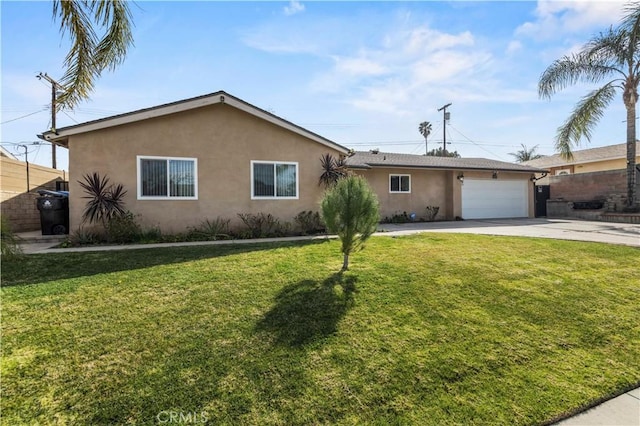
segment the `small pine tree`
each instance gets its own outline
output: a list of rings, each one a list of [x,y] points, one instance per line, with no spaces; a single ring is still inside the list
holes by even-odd
[[[338,180],[336,184],[326,192],[321,203],[321,210],[323,219],[329,232],[337,234],[343,244],[341,249],[344,256],[342,271],[347,270],[349,265],[349,255],[353,252],[363,248],[363,243],[376,231],[379,220],[379,203],[376,195],[363,177],[351,175]]]

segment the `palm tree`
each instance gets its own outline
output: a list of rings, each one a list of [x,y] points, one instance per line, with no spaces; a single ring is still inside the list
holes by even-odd
[[[425,141],[425,154],[428,155],[428,147],[427,140],[432,130],[432,124],[426,121],[419,124],[419,130],[420,134],[424,137]]]
[[[133,44],[131,15],[127,2],[123,0],[107,0],[97,1],[75,0],[53,0],[53,17],[60,19],[60,30],[63,35],[69,33],[72,45],[65,59],[64,65],[66,70],[59,84],[65,90],[56,101],[59,106],[71,108],[88,97],[94,87],[95,81],[106,68],[113,69],[123,62],[129,47]],[[96,28],[104,29],[104,33],[100,38],[96,32]]]
[[[634,209],[636,199],[636,106],[638,99],[638,85],[640,81],[640,12],[638,4],[634,4],[620,26],[613,28],[595,37],[586,44],[580,52],[561,58],[550,65],[541,75],[538,85],[539,96],[548,99],[558,91],[577,83],[596,83],[604,80],[608,80],[603,86],[592,91],[579,101],[567,120],[559,127],[555,142],[556,149],[564,159],[572,159],[572,148],[578,145],[583,136],[590,142],[591,131],[603,114],[605,109],[611,102],[618,91],[622,92],[622,99],[626,109],[627,142],[627,209]]]
[[[515,158],[516,162],[520,163],[540,158],[543,156],[536,153],[538,145],[528,149],[525,144],[521,144],[522,149],[514,153],[508,153]]]

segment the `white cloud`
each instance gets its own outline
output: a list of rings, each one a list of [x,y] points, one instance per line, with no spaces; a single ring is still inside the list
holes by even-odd
[[[579,0],[569,1],[539,0],[535,13],[536,17],[533,21],[524,23],[516,29],[516,35],[537,38],[535,39],[555,38],[563,34],[570,34],[591,29],[600,29],[619,22],[625,5],[624,1],[587,1]]]
[[[285,15],[290,16],[304,11],[305,10],[305,6],[303,4],[296,0],[291,0],[289,4],[289,5],[284,7],[284,11]]]
[[[371,59],[364,57],[355,57],[351,58],[347,57],[334,57],[335,63],[335,69],[337,73],[357,76],[361,76],[372,75],[370,76],[382,75],[388,72],[388,70],[386,66]]]
[[[361,110],[382,112],[387,114],[406,115],[415,110],[417,104],[424,104],[425,100],[435,105],[452,93],[450,87],[461,88],[454,95],[469,101],[485,101],[495,99],[500,85],[495,83],[493,93],[486,93],[486,84],[474,84],[475,81],[490,81],[493,58],[488,51],[477,47],[475,37],[468,31],[456,34],[443,32],[424,26],[396,31],[390,30],[377,45],[372,44],[350,55],[346,54],[335,58],[333,67],[315,78],[311,88],[321,92],[341,93],[349,104]],[[502,98],[514,98],[511,94]]]
[[[514,40],[512,40],[508,45],[506,51],[507,54],[513,54],[523,49],[523,45],[520,41]]]

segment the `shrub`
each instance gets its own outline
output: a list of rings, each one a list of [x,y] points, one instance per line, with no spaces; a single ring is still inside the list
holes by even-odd
[[[3,216],[0,221],[0,249],[3,260],[10,260],[19,258],[22,253],[22,250],[19,244],[20,239],[13,231],[6,218]]]
[[[322,221],[319,212],[307,211],[302,211],[295,216],[294,220],[298,227],[302,235],[314,234],[322,232],[325,230],[325,226]]]
[[[249,213],[239,213],[238,216],[246,227],[245,231],[238,234],[239,238],[254,238],[279,237],[289,235],[291,227],[289,223],[282,223],[271,214],[259,213],[255,214]]]
[[[198,226],[190,229],[186,237],[188,240],[195,241],[205,241],[223,239],[228,239],[230,236],[229,219],[225,219],[218,217],[212,220],[206,219]]]
[[[79,246],[92,245],[99,244],[105,242],[105,237],[93,231],[85,229],[86,228],[80,227],[69,236],[69,244],[73,246]]]
[[[397,213],[393,214],[389,220],[389,223],[406,223],[411,221],[411,220],[405,211],[404,213]]]
[[[123,244],[135,242],[140,240],[141,228],[136,220],[136,216],[132,212],[128,211],[122,214],[112,216],[105,224],[107,241],[110,242]]]
[[[426,216],[425,220],[429,222],[434,221],[439,211],[439,206],[427,206],[426,209]]]
[[[164,237],[161,231],[158,227],[151,227],[153,228],[144,229],[140,231],[139,238],[140,243],[156,243],[163,242]]]

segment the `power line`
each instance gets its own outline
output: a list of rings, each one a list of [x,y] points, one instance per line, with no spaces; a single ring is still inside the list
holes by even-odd
[[[15,118],[1,122],[0,125],[19,120],[42,112],[46,111],[46,108],[38,111]]]
[[[486,149],[469,138],[457,129],[451,125],[450,126],[451,128],[457,132],[466,139],[473,144],[486,152],[504,161],[508,161],[502,157]]]
[[[79,123],[76,119],[69,115],[66,111],[62,111],[63,113],[73,121],[76,123]]]

